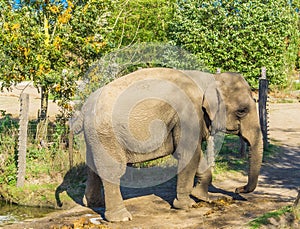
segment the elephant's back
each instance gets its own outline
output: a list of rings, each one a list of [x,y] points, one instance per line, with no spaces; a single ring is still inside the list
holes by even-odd
[[[123,76],[111,82],[104,87],[106,87],[110,90],[117,90],[115,89],[123,90],[129,87],[133,84],[140,81],[152,79],[158,79],[163,80],[174,81],[179,78],[183,77],[184,75],[182,72],[175,69],[165,68],[144,68],[146,69],[141,69],[131,73]]]
[[[114,116],[121,116],[125,114],[141,103],[144,103],[143,109],[138,110],[147,113],[150,109],[153,113],[169,109],[165,105],[168,104],[176,109],[180,109],[180,106],[185,106],[187,100],[200,105],[203,97],[203,91],[194,78],[184,72],[175,69],[163,68],[150,68],[139,70],[119,78],[110,83],[104,87],[98,97],[96,106],[97,120],[105,119],[110,120]]]
[[[102,91],[101,98],[107,103],[112,100],[117,98],[127,92],[135,92],[135,96],[148,90],[153,90],[152,94],[156,92],[158,96],[162,91],[165,93],[173,93],[175,88],[183,91],[190,97],[194,97],[198,90],[200,89],[201,93],[203,92],[202,88],[207,86],[203,82],[199,82],[199,79],[206,81],[208,75],[212,76],[211,74],[205,73],[198,71],[183,71],[174,69],[166,68],[145,68],[147,69],[142,69],[121,77],[115,80],[104,86]]]

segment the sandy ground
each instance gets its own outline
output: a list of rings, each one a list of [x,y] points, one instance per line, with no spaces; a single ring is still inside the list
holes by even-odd
[[[96,209],[96,211],[78,205],[74,208],[70,210],[56,212],[44,218],[39,219],[35,219],[12,225],[5,226],[4,228],[64,228],[75,228],[81,228],[85,224],[89,229],[91,224],[83,223],[90,220],[95,223],[101,223],[101,226],[106,226],[110,228],[248,228],[247,223],[253,219],[263,214],[280,208],[287,205],[291,205],[297,196],[297,188],[300,187],[300,109],[300,103],[294,103],[292,104],[270,104],[270,139],[272,143],[280,146],[278,156],[264,163],[262,169],[258,187],[253,193],[238,195],[233,193],[236,187],[246,184],[247,178],[244,174],[237,173],[219,176],[215,177],[213,185],[210,189],[212,196],[221,196],[225,199],[213,204],[201,204],[196,208],[184,211],[179,211],[171,208],[170,204],[175,196],[175,182],[172,180],[158,187],[145,190],[125,190],[123,193],[126,206],[133,216],[133,220],[128,222],[116,223],[109,223],[103,220],[103,209]],[[10,113],[18,112],[18,98],[15,94],[7,96],[7,92],[5,96],[0,94],[0,110],[5,109]],[[32,106],[39,101],[36,93],[30,96]],[[32,116],[37,112],[35,107],[32,112]],[[94,228],[100,228],[100,225],[93,224]]]
[[[38,112],[40,108],[40,102],[41,97],[37,89],[34,87],[32,82],[23,82],[19,84],[10,88],[10,90],[4,89],[4,91],[0,92],[0,110],[5,110],[7,114],[12,114],[14,118],[15,117],[19,117],[18,116],[20,112],[20,94],[23,93],[29,94],[29,118],[32,119],[36,119],[38,116]],[[49,101],[48,116],[52,119],[56,117],[54,116],[58,113],[59,109],[59,108],[53,101]]]

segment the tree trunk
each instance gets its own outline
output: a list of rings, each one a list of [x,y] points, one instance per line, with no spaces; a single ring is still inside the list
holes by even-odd
[[[47,87],[43,86],[41,88],[41,108],[39,116],[39,121],[42,121],[46,119],[47,115],[48,105],[48,101],[49,91]]]

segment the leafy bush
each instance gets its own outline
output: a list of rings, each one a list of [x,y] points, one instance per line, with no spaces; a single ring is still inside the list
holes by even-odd
[[[69,168],[69,154],[67,150],[67,128],[63,123],[58,120],[54,124],[51,122],[47,124],[47,132],[46,132],[44,145],[41,145],[39,141],[36,137],[37,127],[38,123],[35,121],[29,121],[29,132],[27,144],[26,163],[26,180],[30,182],[41,179],[40,183],[49,176],[54,182],[57,182],[56,177],[61,177],[60,173],[65,173]],[[3,113],[0,117],[0,186],[4,187],[9,186],[15,186],[17,181],[18,157],[18,121],[12,118],[10,114],[8,114],[4,111],[0,111]],[[84,161],[81,154],[79,153],[77,148],[74,148],[74,165],[75,165]]]
[[[299,16],[296,9],[299,9],[299,2],[282,0],[277,0],[263,1],[259,0],[247,1],[207,1],[179,0],[175,12],[174,17],[169,26],[169,38],[179,45],[196,54],[205,64],[210,71],[215,72],[218,67],[225,71],[236,71],[242,73],[252,86],[257,86],[257,79],[260,75],[261,67],[267,67],[267,75],[270,80],[271,84],[280,85],[286,84],[288,74],[295,68],[297,55],[299,48],[299,31],[298,24]]]
[[[133,43],[146,42],[167,42],[167,35],[168,21],[172,20],[173,14],[173,3],[177,2],[174,0],[130,0],[128,1],[117,1],[117,8],[115,9],[112,17],[115,24],[114,28],[111,35],[111,40],[114,44],[114,48],[119,48],[123,46],[129,45]]]
[[[0,123],[0,184],[6,183],[9,184],[16,184],[16,173],[17,169],[16,158],[16,154],[18,134],[18,122],[10,116],[12,115],[6,113],[5,111],[1,110]]]

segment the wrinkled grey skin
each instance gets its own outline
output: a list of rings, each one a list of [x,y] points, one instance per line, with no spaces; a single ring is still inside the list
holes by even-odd
[[[236,193],[248,193],[254,191],[257,185],[259,172],[260,170],[263,152],[263,147],[262,136],[259,121],[258,119],[256,106],[249,87],[245,80],[239,75],[235,73],[224,73],[220,74],[216,74],[215,78],[217,82],[218,88],[222,93],[222,98],[225,104],[226,110],[226,133],[235,134],[240,136],[240,143],[244,145],[241,146],[245,148],[245,143],[250,147],[249,154],[249,161],[248,182],[246,186],[240,187],[235,190]],[[193,189],[191,194],[199,199],[205,200],[209,200],[208,195],[208,187],[212,180],[211,168],[210,168],[204,172],[197,171],[198,182]],[[241,149],[243,152],[245,149]]]
[[[252,192],[256,187],[262,159],[262,138],[257,116],[256,107],[251,95],[249,87],[244,79],[239,74],[227,73],[214,75],[197,71],[181,71],[163,68],[153,68],[140,70],[120,78],[93,93],[87,100],[78,116],[72,123],[73,130],[78,133],[83,130],[87,149],[86,160],[90,170],[85,195],[89,206],[100,204],[99,200],[104,194],[105,210],[105,218],[109,221],[124,221],[133,219],[131,215],[124,206],[120,191],[120,178],[125,172],[126,164],[146,161],[167,155],[174,154],[178,161],[177,196],[173,203],[174,208],[183,209],[193,206],[194,201],[190,198],[190,194],[202,199],[207,197],[207,188],[211,179],[210,168],[203,173],[199,167],[202,155],[201,144],[203,139],[209,139],[215,132],[220,131],[240,135],[250,146],[248,185],[237,188],[237,192]],[[125,103],[147,91],[158,89],[157,99],[164,96],[163,100],[155,99],[141,100],[133,106]],[[188,99],[182,99],[182,94],[174,90],[174,85],[182,90]],[[193,188],[193,183],[196,172],[200,182]],[[164,124],[162,128],[160,122],[152,123],[153,120],[161,120]],[[226,107],[226,117],[222,109]],[[151,81],[151,79],[160,80],[161,82]],[[194,106],[188,108],[188,102]],[[99,191],[102,185],[104,192]],[[226,119],[226,127],[222,122]],[[125,92],[130,91],[129,97]],[[159,85],[164,85],[161,89]]]

